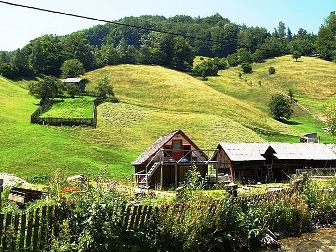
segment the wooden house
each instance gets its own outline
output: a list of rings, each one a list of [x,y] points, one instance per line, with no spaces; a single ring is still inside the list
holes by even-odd
[[[80,78],[68,78],[61,80],[61,81],[67,85],[77,85],[80,91],[80,92],[84,92],[85,90],[86,85],[85,84],[84,80]]]
[[[289,175],[296,173],[296,169],[322,168],[336,167],[336,154],[331,147],[324,144],[310,143],[235,143],[219,143],[217,150],[211,160],[215,162],[216,174],[221,173],[227,173],[233,180],[240,179],[244,183],[261,181],[262,182],[279,181],[288,179]]]
[[[161,137],[156,141],[132,163],[135,169],[135,181],[138,186],[154,187],[158,185],[161,187],[169,187],[173,186],[177,187],[181,181],[183,181],[186,173],[191,167],[195,167],[204,178],[208,172],[208,157],[185,133],[180,130],[176,130],[166,135]]]

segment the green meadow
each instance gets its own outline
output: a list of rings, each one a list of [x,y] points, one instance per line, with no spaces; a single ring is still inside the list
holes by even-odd
[[[98,125],[96,129],[85,127],[58,127],[35,125],[30,124],[30,116],[37,107],[38,100],[30,96],[24,86],[4,78],[0,78],[0,143],[0,172],[13,173],[29,180],[36,176],[49,175],[56,171],[61,171],[68,175],[83,173],[98,174],[101,169],[106,169],[112,179],[130,181],[133,170],[130,164],[143,151],[160,136],[176,129],[182,129],[203,149],[213,148],[221,141],[242,141],[249,142],[272,141],[283,141],[298,142],[300,135],[307,132],[318,132],[322,142],[332,142],[331,136],[323,131],[325,114],[325,108],[334,101],[336,88],[336,64],[314,58],[302,57],[299,62],[294,62],[289,55],[272,59],[260,64],[253,64],[253,74],[245,74],[239,79],[239,67],[220,71],[218,77],[209,77],[209,81],[202,81],[184,73],[158,66],[128,65],[109,66],[88,73],[84,76],[89,82],[87,87],[88,91],[93,90],[96,82],[101,76],[108,75],[116,95],[120,99],[120,103],[103,103],[98,108]],[[294,116],[289,122],[283,123],[272,119],[268,111],[268,102],[272,94],[279,92],[287,94],[289,87],[300,105],[295,106]],[[64,116],[75,117],[92,115],[91,97],[79,97],[55,104],[44,116]],[[271,76],[267,73],[270,65],[276,68],[276,74]]]
[[[57,102],[52,105],[51,109],[42,114],[41,117],[68,118],[91,118],[93,115],[93,107],[92,103],[94,99],[93,97],[75,97],[77,98],[72,98],[56,99]]]

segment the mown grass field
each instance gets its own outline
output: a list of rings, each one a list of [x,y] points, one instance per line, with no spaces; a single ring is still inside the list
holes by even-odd
[[[58,102],[54,103],[50,110],[47,111],[40,116],[42,117],[66,118],[91,118],[93,115],[93,107],[92,103],[94,99],[93,97],[78,97],[74,98],[69,98],[59,99]]]
[[[98,107],[98,125],[96,129],[75,127],[56,127],[31,125],[29,121],[31,113],[36,109],[38,101],[30,96],[27,90],[13,82],[0,77],[0,143],[0,172],[9,172],[28,179],[38,175],[49,175],[59,169],[67,175],[83,173],[90,169],[91,173],[98,174],[100,169],[106,168],[112,178],[120,180],[130,180],[133,170],[130,164],[138,155],[160,136],[176,129],[182,129],[202,148],[213,148],[221,141],[245,141],[249,142],[272,141],[288,141],[297,142],[299,135],[305,132],[318,131],[321,135],[321,141],[330,142],[332,137],[322,131],[323,123],[315,118],[323,117],[323,104],[330,104],[335,91],[335,76],[331,74],[336,68],[335,64],[316,59],[303,58],[297,63],[293,62],[289,56],[284,56],[254,66],[254,73],[243,76],[241,80],[238,76],[238,67],[222,71],[218,77],[212,77],[207,81],[201,81],[186,74],[158,66],[124,65],[106,67],[86,74],[85,78],[89,80],[88,89],[93,90],[96,80],[105,75],[109,76],[120,103],[104,103]],[[295,108],[296,112],[290,124],[279,123],[270,117],[267,108],[269,97],[276,92],[288,92],[288,87],[293,88],[295,96],[301,104],[308,108],[310,113],[300,108]],[[55,116],[70,113],[74,114],[89,113],[83,100],[83,106],[74,107],[70,99],[47,112]],[[324,70],[325,76],[319,76],[322,83],[315,91],[311,91],[318,83],[317,72]],[[267,71],[270,64],[278,70],[275,76],[269,76]],[[306,73],[299,76],[295,64],[301,64]],[[262,86],[258,85],[258,80],[262,80]]]
[[[336,64],[334,63],[310,57],[301,57],[297,62],[289,55],[268,60],[264,63],[252,64],[253,72],[250,74],[244,74],[240,79],[238,74],[241,68],[237,67],[219,71],[219,77],[210,77],[206,84],[218,91],[236,98],[249,104],[268,114],[268,104],[270,99],[273,94],[278,93],[288,94],[290,88],[293,92],[295,97],[300,105],[295,107],[295,112],[288,126],[293,130],[301,134],[312,131],[320,134],[322,142],[332,142],[333,140],[330,135],[321,129],[325,127],[322,121],[326,118],[325,110],[332,104],[335,104],[336,98]],[[291,136],[275,134],[262,136],[267,139],[281,141],[287,139],[291,139]],[[274,75],[269,75],[268,70],[272,65],[277,71]]]

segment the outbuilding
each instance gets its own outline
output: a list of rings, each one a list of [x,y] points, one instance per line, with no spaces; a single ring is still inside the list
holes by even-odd
[[[288,179],[290,174],[295,174],[297,169],[323,168],[336,167],[336,154],[331,147],[325,144],[311,143],[219,143],[217,150],[211,160],[215,162],[216,174],[226,173],[234,180],[242,180],[243,183],[254,182],[258,181],[263,182],[280,181]]]
[[[77,85],[80,91],[80,92],[84,92],[85,90],[86,85],[85,84],[83,79],[78,77],[76,78],[70,78],[62,79],[61,81],[67,85]]]

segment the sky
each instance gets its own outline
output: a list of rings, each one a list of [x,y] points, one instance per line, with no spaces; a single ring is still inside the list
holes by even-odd
[[[155,15],[162,15],[168,17],[179,15],[188,15],[194,17],[204,17],[218,13],[223,16],[238,24],[245,24],[249,26],[261,26],[266,28],[271,31],[281,20],[295,32],[300,28],[304,28],[309,32],[317,33],[319,28],[324,22],[329,13],[336,10],[336,0],[216,0],[167,0],[163,1],[157,0],[99,0],[95,1],[91,0],[6,0],[9,2],[66,12],[109,20],[117,20],[126,16]],[[64,35],[79,30],[91,27],[102,23],[80,19],[35,11],[6,5],[0,3],[0,51],[4,50],[8,51],[23,47],[31,40],[39,36],[46,34],[51,34]]]

